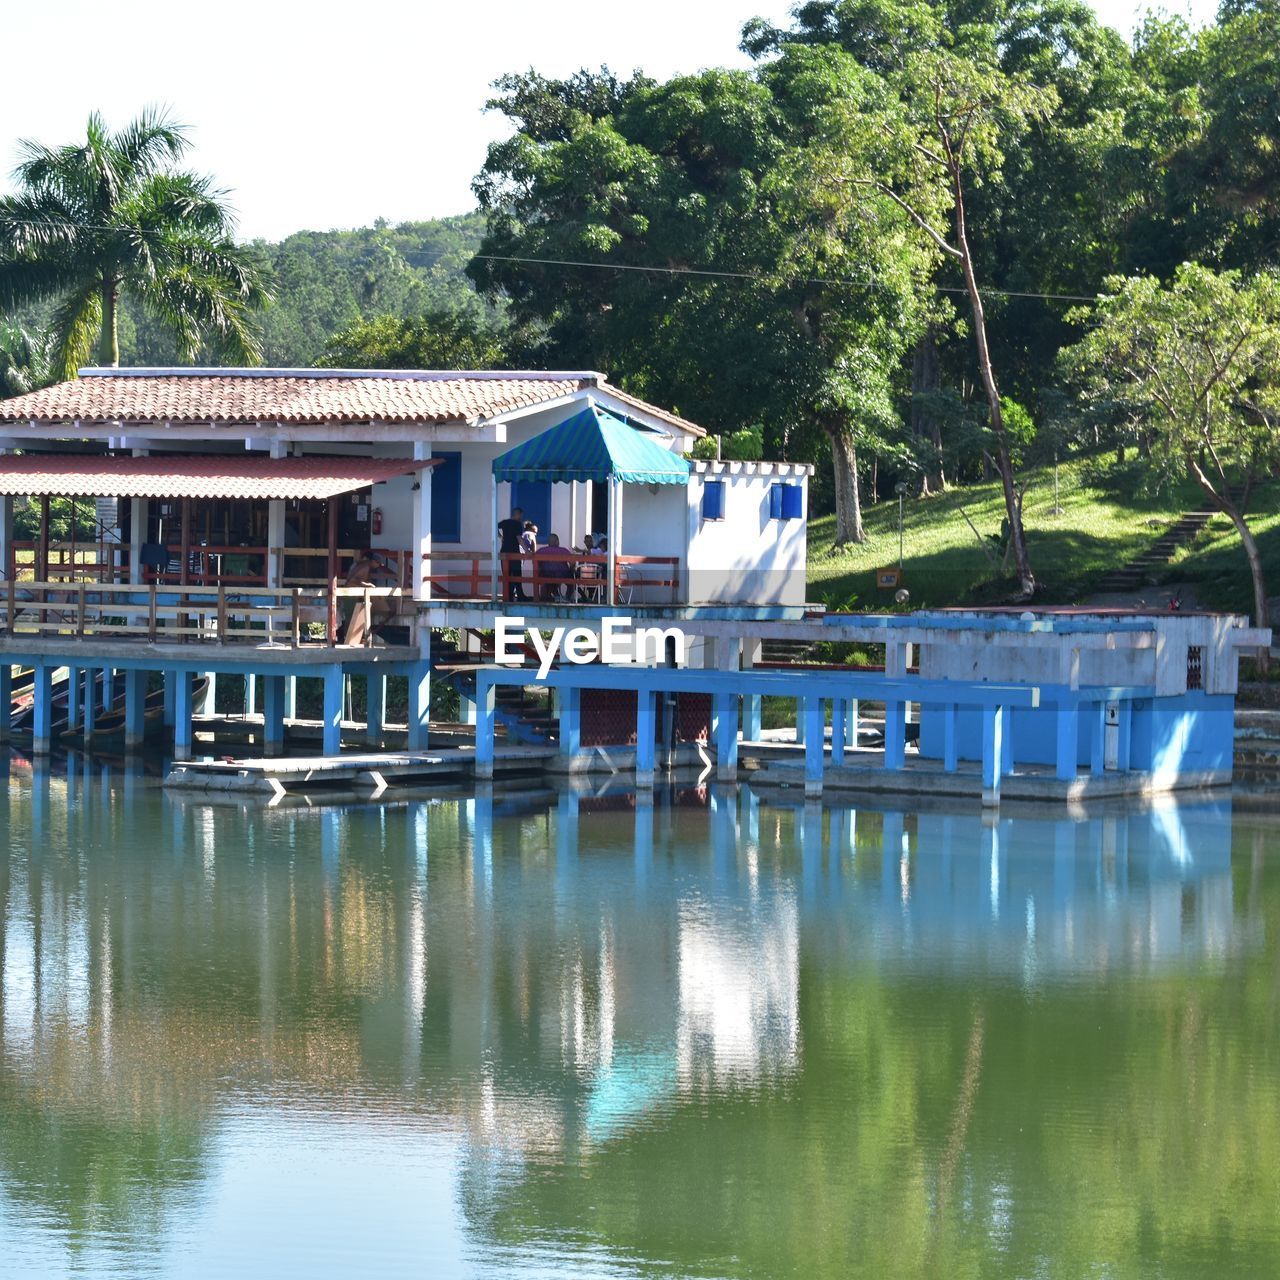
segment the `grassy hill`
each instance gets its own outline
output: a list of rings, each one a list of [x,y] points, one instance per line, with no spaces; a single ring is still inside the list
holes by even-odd
[[[1140,466],[1110,466],[1102,460],[1086,458],[1059,466],[1059,514],[1054,511],[1053,467],[1028,471],[1024,512],[1030,553],[1044,603],[1077,604],[1095,592],[1104,574],[1134,558],[1183,512],[1202,507],[1199,492],[1190,486],[1153,492]],[[992,564],[963,513],[983,536],[998,535],[1005,510],[998,482],[958,487],[928,499],[907,498],[904,509],[904,574],[912,608],[1006,602],[1014,588],[1006,570]],[[875,570],[898,564],[898,503],[887,499],[866,510],[867,543],[833,550],[833,518],[815,518],[809,529],[809,573],[812,595],[833,607],[872,609],[894,607],[892,593],[875,588]],[[1166,574],[1168,580],[1195,582],[1198,597],[1213,607],[1250,612],[1252,598],[1247,563],[1238,538],[1225,518],[1217,518],[1191,547],[1181,552]],[[1251,505],[1251,523],[1257,531],[1275,590],[1280,592],[1280,491],[1274,486],[1260,492]]]

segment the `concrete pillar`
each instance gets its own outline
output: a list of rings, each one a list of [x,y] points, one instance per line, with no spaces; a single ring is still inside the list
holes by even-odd
[[[366,744],[376,748],[381,745],[385,720],[387,682],[385,674],[370,674],[366,679]]]
[[[802,697],[796,699],[795,718],[795,740],[798,745],[804,744],[806,740],[806,699]]]
[[[894,699],[885,703],[885,755],[884,764],[887,769],[901,770],[905,765],[905,717],[904,704],[901,699]]]
[[[266,564],[266,585],[272,588],[281,587],[284,575],[283,553],[285,538],[285,500],[274,499],[268,501],[268,531],[267,536],[268,546]]]
[[[473,726],[476,722],[476,713],[475,700],[459,692],[459,709],[460,723]]]
[[[655,696],[652,690],[643,688],[638,691],[637,701],[636,754],[635,779],[637,787],[652,788],[654,781],[656,738]],[[610,550],[614,547],[611,541]]]
[[[743,699],[743,738],[750,741],[759,741],[762,733],[762,696],[758,694],[748,694]]]
[[[408,678],[408,710],[407,714],[408,748],[413,751],[424,751],[428,748],[430,712],[430,663],[425,659],[413,665]]]
[[[412,492],[413,504],[412,518],[413,526],[409,554],[411,562],[409,572],[414,598],[420,600],[430,599],[431,595],[428,577],[429,557],[432,548],[431,535],[432,511],[432,474],[429,468],[416,473],[417,488]],[[419,461],[430,460],[431,450],[429,442],[418,441],[414,446],[414,458]]]
[[[71,730],[79,728],[81,717],[80,713],[82,696],[81,687],[81,680],[88,675],[80,667],[70,666],[67,673],[67,727]],[[91,685],[88,691],[88,698],[92,700],[92,690]]]
[[[131,668],[125,671],[125,749],[135,749],[143,744],[145,733],[145,722],[146,672]]]
[[[245,676],[244,697],[244,714],[248,716],[255,715],[257,708],[257,679],[255,674],[251,673]]]
[[[1105,770],[1105,726],[1106,704],[1100,701],[1089,706],[1086,712],[1090,735],[1090,768],[1093,775],[1102,775]]]
[[[1117,771],[1126,772],[1130,769],[1131,755],[1133,706],[1131,701],[1126,700],[1119,703],[1119,722],[1117,728]]]
[[[845,746],[849,749],[856,748],[858,743],[859,700],[855,698],[848,701],[848,712],[845,724]]]
[[[52,668],[38,661],[34,669],[34,684],[33,688],[34,704],[33,753],[37,755],[46,755],[50,752],[51,738],[52,694]]]
[[[323,668],[323,755],[334,756],[340,754],[344,682],[344,675],[342,665],[334,664]]]
[[[490,682],[478,681],[476,700],[475,771],[476,778],[492,778],[495,747],[495,686]]]
[[[1072,781],[1077,777],[1079,748],[1078,739],[1079,714],[1077,705],[1069,701],[1056,705],[1056,778],[1061,781]]]
[[[296,718],[296,699],[297,677],[288,675],[285,679],[284,710],[283,714],[286,720],[292,720]]]
[[[958,771],[957,719],[957,707],[953,702],[942,708],[943,746],[943,764],[945,772],[952,773]]]
[[[115,693],[115,670],[110,667],[105,667],[102,671],[102,678],[100,687],[101,703],[102,710],[106,711],[110,710],[113,704]]]
[[[805,751],[805,795],[810,796],[820,795],[822,791],[824,758],[824,699],[811,696],[800,700],[804,710],[803,718]]]
[[[274,756],[282,754],[284,739],[284,720],[285,678],[278,676],[264,676],[263,684],[264,740],[265,755]]]
[[[83,738],[86,743],[92,738],[96,724],[98,701],[98,681],[99,673],[104,680],[108,673],[104,671],[100,673],[93,669],[86,669],[85,674],[83,713]]]
[[[180,670],[171,673],[171,681],[174,691],[174,760],[188,760],[192,758],[194,737],[193,727],[192,676],[190,671]]]
[[[736,781],[738,768],[738,696],[730,693],[718,693],[713,696],[716,713],[716,732],[715,741],[717,764],[717,777],[722,781]]]
[[[175,705],[176,673],[169,671],[162,672],[164,694],[163,715],[163,723],[168,728],[172,728],[175,723],[176,709]]]
[[[999,805],[1000,781],[1003,768],[1003,739],[1006,729],[1006,709],[1000,706],[988,705],[983,707],[982,804],[990,808]]]
[[[12,699],[12,666],[6,658],[0,662],[0,742],[8,742],[11,733],[10,722]]]
[[[831,756],[833,766],[843,766],[846,742],[846,728],[848,709],[848,703],[843,699],[837,698],[832,700]]]
[[[581,689],[574,687],[562,687],[557,690],[559,719],[559,751],[562,756],[574,757],[579,753],[581,738]],[[474,716],[474,702],[470,708]]]
[[[143,580],[141,557],[142,545],[146,537],[149,504],[147,499],[133,498],[130,502],[129,583],[140,584]],[[133,450],[133,456],[145,456],[146,450]]]

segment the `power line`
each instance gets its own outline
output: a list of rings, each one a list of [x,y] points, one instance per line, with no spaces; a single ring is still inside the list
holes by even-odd
[[[867,278],[839,277],[791,276],[774,273],[730,271],[706,268],[630,264],[551,258],[476,253],[471,256],[473,260],[544,266],[745,281],[770,285],[796,284],[863,287],[870,282]],[[979,292],[987,295],[1011,298],[1078,303],[1094,303],[1097,296],[1013,290],[984,286]],[[27,219],[5,216],[0,212],[0,224],[106,232],[125,230],[103,224],[95,224],[53,219]],[[433,250],[414,254],[415,259],[434,258],[436,262],[458,250]],[[129,234],[164,239],[164,232],[145,228],[128,228]],[[933,288],[940,293],[967,295],[965,287],[934,284]]]

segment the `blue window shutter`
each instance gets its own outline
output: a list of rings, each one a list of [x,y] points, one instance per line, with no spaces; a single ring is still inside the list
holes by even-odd
[[[802,490],[800,486],[793,484],[782,485],[782,518],[787,519],[803,519],[802,498]]]
[[[432,458],[440,461],[428,474],[428,481],[431,485],[431,534],[433,542],[456,543],[460,541],[461,529],[461,453],[457,451],[432,453]]]
[[[771,519],[782,519],[782,485],[775,483],[770,486],[769,497],[769,515]]]
[[[725,485],[723,481],[715,480],[704,481],[702,500],[702,519],[707,520],[721,520],[725,518]]]

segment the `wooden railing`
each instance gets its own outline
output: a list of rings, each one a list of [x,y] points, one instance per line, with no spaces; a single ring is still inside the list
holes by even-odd
[[[335,645],[340,641],[337,606],[341,600],[350,600],[370,618],[374,600],[390,600],[392,617],[400,615],[400,600],[412,597],[401,589],[365,586],[329,590],[243,587],[224,583],[217,586],[189,585],[175,588],[156,583],[145,585],[19,581],[5,580],[0,598],[0,630],[6,635],[47,635],[65,637],[132,637],[152,642],[204,640],[221,644],[234,643],[302,645],[308,643]],[[364,644],[372,644],[373,632],[366,626]]]
[[[535,554],[501,553],[498,598],[508,601],[517,589],[530,601],[562,601],[572,603],[607,603],[608,556],[577,553],[563,548],[547,548]],[[493,599],[492,551],[434,550],[423,555],[423,573],[435,597],[486,600]],[[615,560],[616,599],[619,603],[678,602],[681,582],[679,557],[620,555]]]

